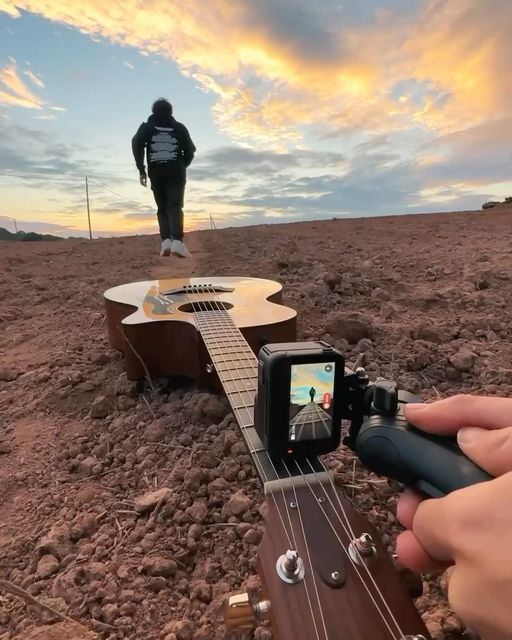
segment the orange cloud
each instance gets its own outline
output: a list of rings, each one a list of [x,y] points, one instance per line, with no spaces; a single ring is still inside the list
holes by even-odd
[[[0,69],[0,104],[5,104],[9,105],[34,109],[42,109],[44,105],[44,101],[33,93],[24,83],[18,74],[15,59],[10,59],[6,66]]]
[[[512,56],[512,5],[501,0],[424,0],[416,11],[377,10],[365,19],[354,20],[350,8],[336,11],[334,6],[289,0],[276,3],[253,0],[213,0],[206,4],[201,0],[188,0],[178,3],[161,0],[125,0],[116,4],[95,0],[72,3],[61,0],[0,0],[0,8],[15,16],[20,8],[72,26],[94,37],[103,36],[116,43],[133,46],[145,54],[158,53],[174,59],[184,74],[193,77],[204,90],[218,97],[213,113],[221,129],[234,140],[283,146],[300,144],[310,127],[339,133],[347,129],[375,133],[391,132],[418,126],[444,134],[504,113],[512,95],[512,77],[507,70]],[[399,83],[415,83],[422,91],[406,87],[394,94]]]

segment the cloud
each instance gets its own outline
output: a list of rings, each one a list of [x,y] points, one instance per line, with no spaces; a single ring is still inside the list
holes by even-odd
[[[34,94],[24,83],[18,73],[16,62],[14,59],[10,58],[8,63],[0,71],[0,104],[22,107],[32,109],[42,109],[45,103],[42,99]],[[25,71],[25,74],[36,77],[29,71]]]
[[[510,179],[512,126],[509,107],[512,85],[509,62],[512,58],[512,4],[497,0],[366,0],[360,4],[327,0],[315,4],[307,0],[216,0],[206,4],[200,0],[173,3],[162,0],[147,0],[142,11],[140,0],[111,3],[88,0],[78,4],[55,0],[0,0],[0,7],[15,18],[21,8],[78,29],[95,39],[135,47],[143,54],[172,58],[182,73],[215,98],[213,113],[217,124],[233,143],[198,155],[191,168],[187,197],[203,220],[211,209],[226,224],[261,220],[279,221],[338,215],[370,215],[428,209],[479,207],[484,198]],[[46,154],[47,141],[36,144],[36,159],[23,160],[9,142],[6,158],[16,167],[24,163],[41,174],[52,168],[71,171],[77,155],[63,155],[67,166],[58,165],[59,153]],[[142,220],[150,216],[127,207],[127,215]],[[119,213],[129,202],[119,201]]]
[[[0,12],[4,12],[14,18],[18,18],[21,15],[17,8],[8,0],[0,0]]]
[[[145,53],[158,53],[174,59],[183,73],[194,78],[202,88],[218,97],[213,111],[220,127],[234,140],[285,148],[303,141],[309,130],[334,133],[361,130],[386,133],[419,126],[444,134],[462,126],[472,126],[494,114],[501,117],[508,108],[512,82],[508,69],[512,53],[512,5],[501,0],[389,0],[385,3],[369,0],[360,6],[328,0],[316,5],[305,0],[220,0],[213,0],[207,6],[200,0],[178,3],[148,0],[142,11],[139,0],[125,0],[122,5],[91,0],[72,5],[61,0],[3,0],[3,8],[13,15],[21,8],[73,26],[88,34],[135,47]]]
[[[133,70],[135,70],[135,66],[129,62],[125,61],[122,63],[127,67]]]
[[[29,70],[25,70],[23,73],[32,81],[32,83],[41,88],[45,88],[45,85],[43,81],[38,75],[33,72]]]

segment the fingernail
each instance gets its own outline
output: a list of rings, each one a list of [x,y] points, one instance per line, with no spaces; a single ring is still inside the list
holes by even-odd
[[[458,431],[457,436],[457,441],[459,445],[465,445],[469,444],[481,436],[486,430],[478,427],[464,427]]]

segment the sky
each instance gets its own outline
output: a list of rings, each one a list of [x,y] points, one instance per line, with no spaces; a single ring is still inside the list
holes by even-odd
[[[292,365],[291,370],[290,402],[297,405],[305,405],[311,401],[310,391],[312,387],[316,390],[315,401],[318,403],[322,402],[323,395],[328,392],[332,398],[333,393],[334,377],[334,363],[306,364]]]
[[[151,191],[140,186],[131,151],[131,139],[156,98],[166,96],[173,104],[175,117],[186,125],[198,150],[189,171],[185,203],[186,230],[209,227],[211,216],[217,227],[318,219],[478,209],[484,201],[512,195],[512,3],[501,0],[251,0],[110,0],[67,0],[0,0],[0,226],[36,231],[65,236],[87,236],[85,175],[88,179],[93,236],[156,233],[157,225]]]

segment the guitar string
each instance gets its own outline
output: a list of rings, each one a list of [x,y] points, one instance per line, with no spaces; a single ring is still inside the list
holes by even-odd
[[[346,527],[339,513],[336,509],[324,485],[320,483],[328,499],[348,538],[356,539],[356,536],[344,507],[335,489],[331,475],[329,473],[329,479],[341,511],[346,522]],[[380,614],[389,631],[393,636],[393,632],[378,604],[375,600],[360,572],[359,567],[352,559],[344,547],[333,525],[322,507],[322,510],[349,560],[354,567],[361,581],[365,587],[377,610]],[[363,562],[362,566],[370,578],[377,593],[382,601],[399,633],[403,636],[404,635],[394,615],[386,601],[367,565]],[[289,470],[284,460],[282,462],[291,478],[297,505],[299,504],[297,498],[293,479]],[[306,461],[317,478],[318,476],[316,471],[309,460]],[[298,469],[302,476],[306,479],[305,475],[296,461],[295,462]],[[242,342],[238,341],[245,346],[246,342],[241,334]],[[308,485],[314,496],[314,493],[310,485],[306,480]],[[302,527],[302,520],[299,513],[299,517]],[[305,533],[303,528],[303,534],[305,539]]]
[[[373,603],[383,620],[386,625],[392,636],[394,635],[392,630],[382,611],[369,590],[360,573],[358,568],[352,560],[346,551],[336,531],[324,510],[321,508],[342,547],[347,556],[352,563],[355,569],[358,576],[363,583]],[[290,477],[295,497],[295,501],[298,507],[299,511],[299,519],[300,521],[308,555],[309,562],[312,567],[311,560],[309,556],[309,550],[307,546],[307,542],[302,520],[300,513],[299,503],[295,489],[295,484],[290,472],[285,462],[282,461]],[[392,618],[400,633],[402,633],[398,624],[388,606],[385,600],[383,594],[379,590],[374,580],[369,571],[368,567],[364,566],[366,570],[370,576],[378,593],[382,599],[388,610]],[[337,514],[344,529],[346,535],[350,538],[350,535],[340,518],[339,514]],[[340,507],[344,515],[348,519],[345,513],[343,506],[340,501]],[[246,347],[246,342],[242,335],[241,337],[243,342],[238,341]],[[299,465],[296,463],[300,473],[305,477],[303,472]],[[318,599],[319,598],[318,591],[317,592],[316,581],[315,584],[315,588]],[[355,538],[355,534],[351,528],[352,538]],[[308,459],[308,463],[313,470],[315,470]],[[311,492],[314,494],[310,485],[306,480]],[[228,315],[228,320],[231,320]],[[324,626],[325,631],[327,635],[327,633]],[[331,498],[327,496],[329,499]],[[338,498],[339,501],[339,495]]]
[[[248,345],[245,339],[230,317],[222,301],[216,301],[217,305],[222,305],[215,309],[212,304],[212,310],[219,311],[222,320],[219,325],[231,331],[237,343],[247,349]],[[294,528],[288,508],[288,504],[285,497],[283,485],[272,460],[266,451],[268,461],[271,463],[277,478],[279,480],[284,502],[291,528],[292,536],[294,539],[294,548],[297,549]],[[310,595],[306,576],[304,576],[304,587],[316,635],[318,640],[320,639]],[[311,574],[314,584],[318,602],[318,607],[327,640],[328,636],[325,626],[325,621],[316,583],[315,575],[311,565]],[[251,364],[252,374],[246,365],[243,365],[243,369],[250,374],[253,379],[257,376],[257,370],[254,364]],[[248,407],[240,393],[242,401],[244,407],[250,415]],[[246,433],[252,449],[255,449],[248,432]],[[276,499],[271,491],[277,511],[280,514]],[[309,557],[309,552],[306,539],[304,539],[305,545]],[[286,529],[281,515],[280,516],[281,521],[286,533]],[[213,286],[211,293],[215,293]],[[224,358],[224,364],[228,364]],[[268,480],[265,473],[266,482]],[[233,380],[236,386],[236,380]],[[251,349],[251,356],[253,355]]]
[[[353,562],[346,550],[333,525],[322,506],[321,508],[324,514],[340,544],[345,552],[367,590],[369,595],[373,602],[376,608],[382,616],[384,622],[388,628],[389,631],[393,634],[392,630],[390,628],[388,623],[370,591],[369,590],[360,573],[357,564]],[[309,550],[307,546],[307,542],[303,525],[302,519],[300,515],[299,503],[295,489],[295,484],[292,476],[285,462],[282,461],[291,479],[294,493],[299,513],[299,517],[301,525],[309,561],[311,566],[311,560],[309,554]],[[246,347],[247,344],[242,334],[238,335],[239,331],[235,326],[231,324],[231,318],[226,313],[229,323],[222,322],[224,328],[237,329],[236,334],[232,335],[240,346]],[[403,634],[399,626],[387,604],[383,595],[380,591],[366,564],[363,564],[377,591],[387,608],[389,613],[397,627],[400,634]],[[324,486],[321,485],[327,497],[347,536],[350,537],[348,533],[347,528],[344,524],[339,514],[336,510],[333,503]],[[348,517],[337,493],[335,492],[337,498],[342,512],[347,522],[351,534],[355,539],[355,536]],[[299,470],[306,482],[314,497],[315,496],[314,492],[310,484],[307,480],[305,475],[299,465],[296,463]],[[249,405],[245,405],[245,403],[238,388],[237,382],[234,378],[231,380],[237,388],[237,392],[242,398],[243,407],[247,409]],[[216,309],[212,306],[210,310],[205,306],[207,311],[226,311],[225,307]],[[309,460],[307,461],[316,477],[317,473]],[[249,433],[246,433],[247,436],[250,442],[252,448],[254,451],[254,447],[250,438]],[[260,467],[266,480],[267,480],[266,474],[265,474],[261,464]],[[286,534],[286,528],[280,515],[280,517]],[[256,372],[256,367],[251,364],[251,368]],[[275,466],[269,456],[270,461],[276,472]],[[319,600],[318,592],[316,588],[316,581],[315,583],[315,589],[317,593],[317,597]],[[212,288],[211,293],[215,293],[215,289]],[[324,624],[324,630],[327,636],[327,632],[325,628],[325,622]],[[279,509],[276,502],[276,507],[279,514]],[[192,302],[193,309],[196,303]],[[224,362],[227,366],[227,362],[224,358]],[[330,477],[331,485],[332,483],[332,478]],[[284,489],[282,493],[284,498]],[[292,527],[292,536],[293,534],[293,525]],[[247,370],[246,366],[242,367]],[[284,504],[287,505],[286,499]],[[275,503],[275,497],[273,498]],[[289,540],[288,533],[287,536]],[[310,608],[311,610],[311,603]]]
[[[319,502],[313,488],[305,475],[304,479],[313,497],[322,511],[323,516],[324,516],[333,532],[343,552],[346,556],[349,562],[353,567],[357,576],[360,580],[365,588],[376,610],[390,633],[393,640],[399,640],[395,635],[390,625],[368,587],[359,571],[357,564],[352,559],[338,533],[321,502]],[[344,532],[348,539],[350,536],[344,527]],[[287,468],[288,473],[290,473],[289,469]],[[402,638],[403,634],[399,636]]]
[[[385,597],[379,588],[369,568],[361,557],[358,551],[357,552],[361,560],[362,564],[358,565],[352,558],[340,538],[332,522],[321,503],[318,503],[321,509],[349,561],[352,565],[366,589],[371,599],[394,638],[394,633],[370,590],[369,589],[360,572],[360,566],[367,573],[378,595],[382,600],[394,625],[396,626],[401,638],[405,635],[398,622],[386,601]],[[337,499],[340,509],[347,521],[348,527],[343,521],[331,498],[324,485],[319,482],[320,485],[344,531],[345,535],[349,538],[356,538],[355,533],[350,523],[346,511],[336,490],[331,476],[329,475],[332,490]],[[312,494],[316,497],[313,488],[304,474],[304,479],[308,486]],[[311,470],[317,478],[317,473],[310,463]],[[300,467],[295,460],[296,465],[300,470]]]
[[[239,408],[245,408],[248,412],[248,405],[245,405],[242,394],[242,391],[245,392],[245,389],[238,389],[238,381],[234,377],[226,382],[233,382],[237,391],[233,392],[240,396],[243,405]],[[292,541],[281,514],[278,507],[277,502],[275,502],[275,505],[282,522],[283,527],[285,531],[290,547],[292,546]],[[255,457],[256,464],[259,466],[262,475],[267,483],[268,481],[268,477],[261,462],[258,459],[256,455]],[[249,433],[250,432],[245,432],[252,450],[256,453],[256,448]],[[205,324],[214,329],[216,328],[215,325],[209,325],[208,322],[205,318],[198,316],[195,318],[199,320],[199,324],[202,324],[203,319]],[[200,309],[195,312],[197,313],[201,311],[209,311],[206,309]],[[223,358],[224,364],[228,365],[227,359]],[[292,538],[294,535],[292,529]],[[291,520],[289,517],[290,521],[290,527],[291,525]]]
[[[216,310],[211,303],[211,308],[208,310],[208,303],[204,301],[196,301],[192,300],[185,289],[185,294],[187,301],[191,304],[196,316],[196,320],[199,320],[199,326],[204,321],[208,328],[215,330],[218,326],[211,324],[208,320],[208,315],[204,316],[196,315],[202,311],[217,311],[224,312],[227,317],[228,323],[223,319],[219,326],[223,326],[226,330],[228,328],[232,331],[233,327],[236,329],[232,323],[230,318],[227,314],[225,308],[220,307]],[[288,510],[288,505],[285,498],[282,482],[280,482],[283,498],[286,508],[291,528],[291,533],[294,540],[294,545],[291,541],[275,496],[272,491],[271,494],[284,531],[289,543],[290,547],[297,548],[292,520]],[[307,598],[310,611],[317,639],[320,640],[308,587],[306,579],[304,579],[304,587]],[[236,378],[232,377],[229,381],[233,382],[242,402],[242,406],[246,409],[249,416],[251,415],[240,391]],[[260,464],[260,469],[266,482],[269,481],[262,464]],[[256,451],[249,433],[245,433],[249,441],[252,450]],[[238,333],[235,333],[236,338],[244,348],[248,346],[242,336],[243,343],[239,340]],[[271,463],[278,479],[278,475],[273,463],[267,452],[267,457]],[[254,379],[255,368],[252,364],[253,371],[251,377]],[[227,360],[223,358],[225,365],[229,367]],[[211,293],[216,293],[213,287]],[[202,303],[205,308],[200,308]],[[320,612],[321,610],[321,605],[319,601]],[[247,366],[243,368],[247,371]],[[212,339],[216,342],[215,338]]]
[[[234,328],[236,332],[229,337],[229,342],[232,342],[234,337],[237,346],[241,347],[247,351],[249,348],[247,342],[243,336],[232,322],[229,316],[226,317],[229,322],[225,322],[224,316],[222,316],[222,322],[218,325],[225,329],[229,329],[232,332]],[[246,409],[248,415],[251,420],[251,414],[248,410],[250,405],[246,405],[242,392],[251,393],[245,389],[239,390],[236,378],[227,381],[235,384],[236,389],[235,393],[239,395],[242,405],[238,408],[242,408]],[[291,518],[285,498],[284,489],[281,481],[280,485],[286,509],[293,540],[294,548],[296,548],[296,543]],[[244,432],[248,438],[252,451],[257,452],[257,450],[250,435],[249,431],[245,430]],[[263,466],[256,456],[255,458],[267,483],[269,480],[265,472]],[[279,480],[277,471],[272,460],[265,451],[267,457],[273,468],[275,475]],[[289,536],[283,521],[282,521],[290,546],[293,546]],[[220,311],[226,313],[226,308],[214,309],[213,304],[211,310],[212,311]],[[207,291],[210,293],[216,293],[214,287],[212,287],[211,291]],[[276,503],[276,508],[282,520],[281,514]],[[257,371],[255,366],[251,365],[253,368],[253,374]],[[224,357],[224,362],[228,367],[228,363]],[[247,371],[247,367],[245,365],[243,370]],[[254,413],[253,411],[252,421],[254,422]],[[251,349],[250,353],[252,357],[254,357]],[[238,382],[242,383],[242,379]],[[250,377],[254,378],[254,375]]]
[[[399,625],[384,596],[381,592],[368,566],[363,562],[363,566],[371,580],[376,590],[379,594],[389,614],[393,620],[402,636],[405,635]],[[348,515],[335,488],[332,476],[330,475],[329,477],[332,490],[336,498],[342,514],[346,521],[346,525],[354,538],[356,537]],[[324,486],[323,489],[327,496],[336,515],[341,521],[341,517],[339,512],[328,495]],[[313,466],[312,468],[314,473]]]

